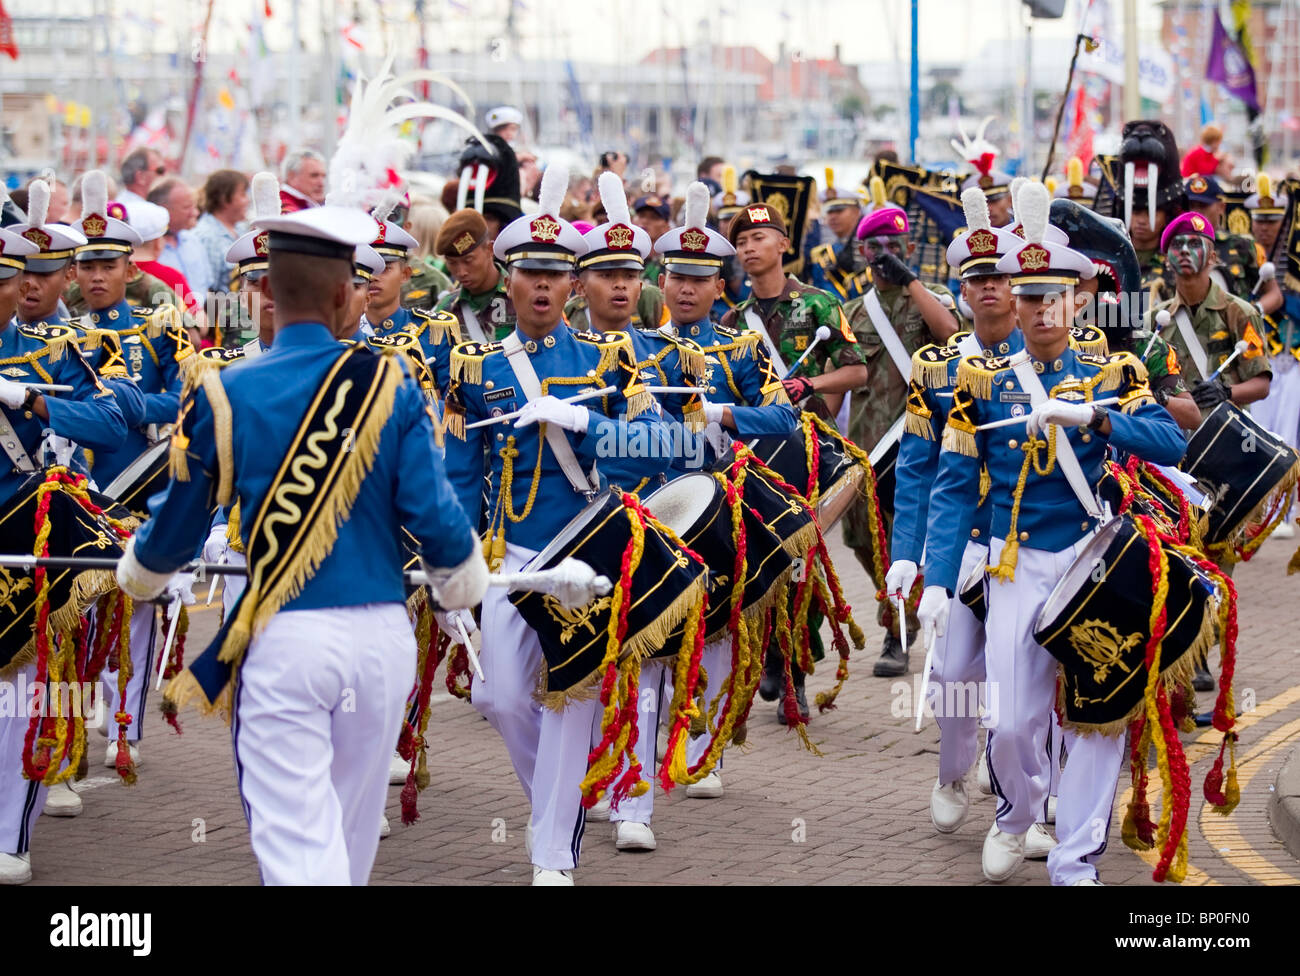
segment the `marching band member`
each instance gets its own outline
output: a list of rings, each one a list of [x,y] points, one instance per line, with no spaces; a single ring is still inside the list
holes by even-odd
[[[0,417],[17,438],[0,440],[9,459],[0,478],[0,495],[10,498],[39,467],[35,462],[46,429],[96,451],[113,451],[121,445],[127,431],[115,396],[101,384],[80,353],[73,328],[52,322],[29,326],[12,320],[19,301],[25,261],[30,258],[42,269],[51,261],[59,265],[54,271],[36,270],[34,275],[60,276],[79,233],[36,222],[0,230],[0,339],[9,366],[0,381]],[[30,839],[32,827],[46,800],[48,789],[37,780],[24,781],[22,755],[30,716],[0,714],[0,884],[21,884],[31,879]],[[30,683],[36,679],[36,663],[34,657],[12,660],[0,673],[0,678],[7,681],[23,676]],[[70,384],[74,392],[46,396],[22,383]]]
[[[239,787],[249,821],[252,845],[265,883],[365,884],[373,863],[386,793],[388,760],[414,673],[416,650],[406,608],[399,534],[403,527],[418,539],[435,598],[446,608],[470,607],[482,597],[488,577],[474,533],[447,482],[433,439],[431,413],[397,357],[377,356],[363,343],[343,347],[330,331],[351,301],[354,248],[375,237],[376,223],[363,212],[328,205],[256,222],[269,236],[268,291],[275,302],[276,336],[269,352],[220,371],[204,373],[184,403],[182,426],[173,436],[173,480],[118,565],[119,584],[138,599],[150,599],[193,553],[211,505],[238,501],[250,577],[242,598],[208,650],[167,691],[179,705],[195,695],[230,708]],[[300,509],[293,496],[311,499],[311,509]]]
[[[439,300],[435,310],[451,312],[460,324],[459,333],[463,340],[483,343],[501,339],[515,330],[516,316],[505,287],[505,271],[495,261],[493,243],[484,217],[478,211],[466,208],[453,213],[444,222],[435,241],[435,252],[446,260],[448,270],[458,285]]]
[[[63,324],[65,320],[60,308],[60,299],[64,288],[73,278],[71,262],[76,247],[87,243],[80,231],[66,224],[46,223],[50,190],[45,180],[35,180],[29,188],[28,217],[26,222],[12,225],[11,229],[37,245],[39,250],[28,258],[21,276],[20,296],[14,313],[19,323],[28,325]]]
[[[670,437],[655,405],[633,410],[625,391],[640,382],[627,336],[573,332],[561,319],[577,253],[586,249],[581,234],[559,215],[567,180],[559,166],[544,174],[538,213],[513,220],[495,239],[494,254],[507,265],[506,289],[518,315],[517,330],[498,343],[463,342],[452,354],[452,383],[447,396],[447,463],[454,487],[472,522],[478,525],[485,477],[489,483],[490,533],[494,545],[504,544],[503,569],[517,571],[539,553],[583,507],[591,492],[611,482],[629,489],[666,469],[671,459]],[[503,592],[493,589],[483,601],[482,665],[488,680],[473,684],[472,703],[502,736],[532,812],[528,833],[534,885],[570,885],[579,856],[585,817],[580,794],[599,699],[572,702],[560,712],[541,707],[532,696],[542,658],[540,641]],[[611,433],[618,444],[645,441],[642,456],[597,456],[598,447]],[[618,393],[576,404],[564,401],[582,387],[616,385]],[[471,423],[520,408],[524,411],[512,427],[469,428]]]
[[[991,780],[999,802],[995,823],[984,842],[982,862],[985,876],[996,882],[1010,877],[1023,861],[1026,832],[1046,814],[1049,780],[1044,761],[1056,686],[1056,661],[1033,637],[1034,622],[1051,591],[1103,515],[1094,493],[1110,446],[1156,463],[1175,464],[1186,447],[1175,421],[1152,399],[1142,364],[1128,353],[1099,358],[1069,347],[1075,282],[1094,273],[1092,261],[1063,245],[1042,243],[1047,223],[1047,189],[1038,183],[1022,189],[1024,245],[1000,259],[996,270],[1009,274],[1026,349],[1009,356],[965,358],[959,367],[953,402],[942,438],[939,470],[927,519],[926,585],[918,613],[926,639],[943,636],[978,498],[981,465],[988,470],[992,503],[985,653],[987,681],[999,690],[996,723],[991,721],[987,751]],[[1108,823],[1124,750],[1124,739],[1065,732],[1069,759],[1062,775],[1057,819],[1058,843],[1047,859],[1053,884],[1097,884],[1095,864],[1107,842],[1095,838],[1094,823]],[[1026,417],[1026,432],[978,431],[979,424],[1010,417]],[[1088,403],[1098,390],[1115,390],[1122,408],[1116,411]]]

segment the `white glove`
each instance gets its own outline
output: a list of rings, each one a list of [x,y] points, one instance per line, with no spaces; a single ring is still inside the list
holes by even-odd
[[[565,609],[574,609],[586,606],[596,598],[595,583],[597,575],[593,567],[583,561],[574,558],[566,557],[550,571],[550,577],[545,588]]]
[[[725,455],[731,446],[732,438],[728,431],[716,422],[711,422],[705,426],[704,437],[718,456]]]
[[[49,463],[64,466],[68,465],[76,448],[76,444],[67,438],[58,435],[51,432],[45,438],[41,446],[42,457],[50,458]]]
[[[922,628],[922,642],[927,645],[932,636],[936,638],[944,636],[950,609],[951,599],[945,588],[935,585],[925,586],[918,609],[917,616]]]
[[[475,539],[468,557],[456,567],[431,567],[422,560],[422,565],[428,578],[428,583],[435,601],[446,610],[459,609],[471,607],[481,602],[486,592],[489,578],[489,571],[482,553],[482,548]]]
[[[885,591],[891,598],[900,592],[906,597],[910,594],[918,574],[918,565],[910,560],[895,560],[891,564],[885,578]]]
[[[1053,423],[1066,428],[1085,426],[1091,422],[1093,414],[1093,405],[1086,403],[1073,403],[1057,399],[1050,399],[1033,408],[1027,422],[1027,432],[1031,435],[1036,435]]]
[[[24,385],[5,378],[0,377],[0,404],[15,409],[21,407],[28,393],[28,388]]]
[[[552,423],[566,430],[577,433],[587,432],[590,411],[584,405],[567,403],[549,395],[526,403],[514,425],[520,427],[535,423]]]
[[[204,562],[221,562],[229,549],[229,542],[226,535],[228,527],[226,523],[219,523],[212,527],[202,549],[202,558]]]
[[[164,598],[169,605],[179,599],[182,605],[191,606],[196,602],[192,589],[194,582],[194,575],[191,573],[177,572],[169,579],[164,590]]]
[[[455,643],[464,646],[465,642],[462,638],[460,628],[455,625],[458,620],[463,625],[466,634],[471,637],[478,630],[471,611],[467,609],[458,609],[447,611],[435,611],[434,616],[439,626],[451,639]]]
[[[711,402],[705,401],[703,407],[703,415],[706,422],[721,425],[726,408],[725,404],[716,404]]]

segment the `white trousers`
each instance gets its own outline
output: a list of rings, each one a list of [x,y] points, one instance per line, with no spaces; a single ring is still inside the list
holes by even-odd
[[[0,715],[0,852],[14,854],[29,852],[31,830],[45,803],[47,788],[37,782],[25,780],[22,770],[22,750],[30,719],[26,714],[20,714],[31,701],[31,692],[36,672],[35,662],[21,669],[11,680],[13,686],[4,693],[13,703],[13,708]],[[26,690],[21,702],[18,693],[20,689]]]
[[[659,723],[672,695],[671,669],[675,659],[648,659],[642,663],[639,680],[638,737],[635,752],[642,766],[642,779],[650,787],[642,796],[626,798],[611,811],[610,820],[614,822],[629,821],[650,825],[657,778],[657,739]],[[593,717],[593,744],[599,741],[601,713],[597,712]]]
[[[936,639],[930,680],[938,685],[941,693],[936,711],[936,722],[940,731],[938,782],[948,784],[963,779],[975,760],[978,747],[979,705],[979,686],[985,679],[984,648],[984,624],[961,601],[959,592],[953,599],[944,636]],[[963,554],[959,576],[959,587],[976,566],[987,558],[987,546],[968,541]]]
[[[986,643],[986,665],[989,694],[997,696],[997,709],[989,718],[988,761],[993,792],[999,799],[995,822],[1003,832],[1022,834],[1035,822],[1045,820],[1050,781],[1052,708],[1058,671],[1054,657],[1033,639],[1034,624],[1053,587],[1072,563],[1087,539],[1058,553],[1020,547],[1014,582],[990,581]],[[1052,883],[1065,884],[1096,873],[1093,864],[1105,849],[1111,810],[1124,751],[1123,738],[1070,735],[1067,740],[1068,760],[1061,779],[1056,822],[1058,849],[1048,863]],[[997,564],[1003,543],[994,539],[990,551],[990,564]]]
[[[1271,359],[1273,373],[1267,397],[1250,405],[1250,412],[1253,418],[1267,429],[1276,433],[1291,447],[1300,447],[1300,364],[1291,354],[1284,353]]]
[[[244,591],[247,585],[247,577],[235,575],[223,575],[222,584],[222,591],[223,621],[230,619],[230,615],[235,604]],[[246,566],[246,558],[244,554],[229,549],[225,559],[230,566]]]
[[[386,802],[389,758],[397,735],[402,705],[415,673],[416,647],[405,607],[400,602],[280,613],[249,646],[240,675],[232,732],[238,782],[264,884],[366,884],[379,843],[378,827]]]
[[[132,668],[132,674],[126,685],[124,710],[133,717],[126,733],[128,742],[137,743],[141,740],[144,717],[149,695],[154,683],[155,654],[160,650],[156,606],[150,603],[136,602],[129,628],[129,640]],[[105,668],[101,674],[100,680],[105,691],[105,721],[110,740],[116,738],[117,727],[114,717],[122,703],[118,685],[118,671]]]
[[[586,774],[593,722],[601,707],[597,699],[573,702],[560,713],[540,707],[533,696],[543,656],[539,639],[510,602],[503,588],[491,587],[482,604],[482,647],[480,658],[486,681],[473,681],[472,704],[501,735],[531,809],[532,864],[547,870],[571,870],[577,866],[586,816],[581,804],[580,784]],[[508,545],[502,569],[507,572],[519,571],[537,552]]]
[[[702,652],[702,661],[708,680],[704,690],[703,699],[706,709],[722,685],[724,679],[730,675],[732,666],[731,655],[731,640],[729,635],[721,640],[705,645]],[[704,757],[710,737],[707,733],[687,740],[687,758],[689,766],[693,766]],[[720,754],[715,769],[721,771],[723,756]],[[760,647],[756,653],[765,653]]]

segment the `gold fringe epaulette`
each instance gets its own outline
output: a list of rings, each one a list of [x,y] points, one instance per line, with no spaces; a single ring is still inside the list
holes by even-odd
[[[911,376],[912,382],[921,384],[924,388],[948,387],[950,366],[952,360],[960,358],[962,353],[954,344],[946,345],[928,344],[913,354]]]
[[[77,340],[76,330],[70,326],[59,324],[42,324],[40,325],[19,325],[19,331],[28,337],[39,339],[46,344],[48,351],[48,360],[52,363],[59,361],[63,356],[69,344],[76,344]]]
[[[677,350],[682,371],[697,383],[703,383],[707,372],[707,357],[703,348],[693,340],[676,334],[670,326],[664,326],[654,331],[656,335],[671,342]]]
[[[179,365],[179,371],[182,381],[181,396],[183,400],[188,397],[203,384],[204,376],[207,372],[219,371],[222,367],[245,359],[245,350],[241,347],[230,349],[214,346],[204,349],[193,355],[187,356]]]
[[[1010,360],[1006,357],[994,357],[990,358],[974,356],[963,358],[958,368],[957,379],[957,387],[967,391],[976,398],[988,400],[992,397],[992,385],[994,376],[999,372],[1010,367]]]
[[[702,347],[705,353],[726,354],[728,358],[734,362],[746,358],[755,358],[758,345],[761,341],[761,337],[756,331],[746,330],[742,332],[715,325],[715,332],[720,336],[726,337],[727,341],[706,347]]]
[[[905,432],[929,441],[935,439],[932,424],[933,413],[925,402],[923,387],[919,384],[914,366],[913,377],[910,383],[906,401],[904,428]]]
[[[941,449],[971,457],[979,457],[976,439],[977,426],[970,414],[975,404],[971,392],[963,387],[959,378],[959,384],[954,394],[953,404],[941,440]],[[962,370],[972,359],[963,360]]]
[[[1096,393],[1113,391],[1119,389],[1127,383],[1134,386],[1146,386],[1148,376],[1146,368],[1131,352],[1121,352],[1107,355],[1093,355],[1081,353],[1076,357],[1079,362],[1097,367],[1099,372],[1092,384],[1095,398]]]
[[[1109,352],[1107,340],[1103,331],[1093,326],[1077,326],[1070,329],[1070,346],[1080,353],[1099,356],[1107,356]]]
[[[484,358],[489,354],[500,351],[503,347],[500,342],[477,343],[472,341],[459,343],[452,351],[450,363],[450,377],[453,382],[461,382],[477,385],[482,383],[482,366]]]
[[[450,311],[429,311],[422,309],[410,308],[413,319],[418,319],[421,325],[413,331],[417,337],[427,329],[432,345],[442,344],[450,335],[453,344],[460,344],[462,340],[459,320]]]
[[[617,366],[621,350],[625,350],[629,360],[636,362],[630,336],[623,332],[598,333],[591,331],[574,331],[574,336],[578,339],[597,346],[600,352],[600,358],[596,367],[599,374],[613,369]]]
[[[626,420],[630,421],[641,414],[653,408],[656,402],[655,396],[646,389],[644,384],[638,380],[627,386],[623,391],[626,403]]]
[[[367,337],[367,344],[372,348],[382,353],[391,354],[406,352],[414,348],[420,348],[420,341],[415,333],[404,331],[397,331],[384,336],[375,335]]]

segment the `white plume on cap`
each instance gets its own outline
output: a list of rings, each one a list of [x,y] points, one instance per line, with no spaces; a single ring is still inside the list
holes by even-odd
[[[1029,181],[1026,177],[1018,176],[1012,179],[1009,187],[1009,191],[1012,202],[1012,210],[1018,221],[1019,217],[1019,196],[1022,188]]]
[[[606,171],[599,176],[598,183],[599,195],[607,216],[608,222],[628,225],[632,222],[626,193],[622,179],[612,171]]]
[[[1047,227],[1050,201],[1048,192],[1044,184],[1028,181],[1021,188],[1019,200],[1020,206],[1019,216],[1026,241],[1041,244]]]
[[[102,216],[107,214],[108,194],[106,174],[101,170],[89,170],[83,177],[81,186],[83,205],[83,211],[86,215],[97,214]]]
[[[702,181],[693,181],[686,190],[683,227],[703,229],[706,225],[709,208],[709,195],[708,188]]]
[[[384,195],[379,202],[370,212],[372,217],[378,222],[382,223],[388,220],[397,206],[401,202],[403,195],[400,189],[390,188]]]
[[[647,168],[642,171],[641,178],[641,190],[643,194],[655,193],[657,186],[657,177],[653,168]]]
[[[251,183],[252,209],[252,220],[279,216],[281,211],[280,191],[279,182],[274,174],[265,171],[256,173],[253,177]]]
[[[991,223],[986,196],[981,187],[971,186],[962,192],[961,197],[968,232],[991,228]]]
[[[552,163],[543,173],[538,199],[538,212],[558,218],[568,191],[569,174],[566,167],[557,163]]]
[[[39,179],[32,182],[29,188],[28,206],[27,210],[29,226],[35,228],[43,227],[46,222],[51,193],[49,185],[46,181]]]

